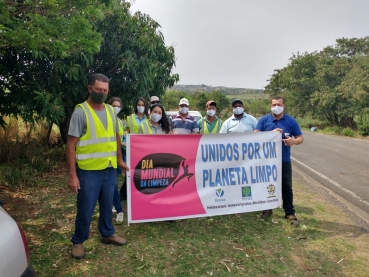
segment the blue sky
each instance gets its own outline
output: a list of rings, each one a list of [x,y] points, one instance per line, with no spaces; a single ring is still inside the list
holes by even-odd
[[[334,45],[336,39],[344,37],[348,38],[369,36],[369,0],[364,0],[260,0],[159,0],[135,0],[131,8],[132,12],[139,11],[148,14],[161,25],[166,44],[174,46],[177,60],[174,72],[180,75],[180,84],[204,84],[214,86],[221,86],[251,88],[264,88],[274,69],[279,69],[285,67],[293,53],[319,51],[329,45]]]

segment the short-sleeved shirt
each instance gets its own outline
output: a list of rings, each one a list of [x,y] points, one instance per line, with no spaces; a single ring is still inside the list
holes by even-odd
[[[252,132],[256,127],[257,123],[257,119],[251,115],[244,113],[242,118],[240,119],[235,118],[234,114],[224,122],[221,128],[220,133],[233,133]]]
[[[221,126],[222,126],[223,122],[216,116],[215,115],[215,119],[211,124],[208,120],[206,116],[202,118],[197,122],[199,129],[200,133],[202,129],[203,122],[203,120],[206,125],[207,123],[207,128],[210,134],[213,131],[217,123]]]
[[[84,111],[81,107],[77,106],[72,115],[68,132],[68,136],[69,135],[79,138],[86,134],[87,130],[86,120],[86,116]],[[100,110],[95,110],[93,109],[97,116],[99,118],[105,129],[107,129],[107,122],[106,111],[105,109],[98,111]],[[117,119],[116,117],[115,123],[116,121],[115,132],[115,133],[119,133],[119,124]]]
[[[159,126],[157,127],[153,126],[150,121],[147,121],[148,124],[153,134],[166,134],[164,130],[163,129],[159,123]],[[143,123],[139,126],[138,133],[139,134],[143,134],[143,127],[142,125],[147,123]]]
[[[284,113],[283,117],[278,120],[274,118],[272,114],[267,115],[261,118],[256,126],[256,130],[263,131],[272,131],[277,128],[279,128],[283,130],[282,134],[282,138],[285,139],[285,133],[289,133],[289,137],[294,137],[302,135],[302,132],[299,125],[296,120],[292,117],[285,113]],[[282,141],[282,162],[290,162],[290,157],[291,153],[290,151],[291,147],[285,145]]]
[[[169,117],[169,122],[172,130],[174,134],[188,134],[195,133],[199,132],[199,130],[197,122],[195,118],[189,114],[187,116],[185,119],[182,119],[178,112],[177,115],[173,115]]]

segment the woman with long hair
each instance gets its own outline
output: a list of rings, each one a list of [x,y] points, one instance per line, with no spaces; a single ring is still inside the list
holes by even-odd
[[[141,134],[169,134],[170,130],[169,122],[167,116],[163,107],[159,104],[156,104],[150,107],[150,115],[149,120],[146,121],[142,123],[141,124],[138,129],[138,133]]]
[[[139,97],[136,101],[134,107],[134,113],[131,115],[127,117],[126,131],[129,133],[133,134],[137,134],[138,132],[139,126],[143,123],[147,121],[148,117],[148,113],[147,104],[146,100],[142,97]]]

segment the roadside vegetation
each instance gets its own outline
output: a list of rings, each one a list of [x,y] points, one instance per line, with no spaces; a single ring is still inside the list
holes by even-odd
[[[129,2],[117,0],[97,1],[6,1],[0,1],[0,147],[0,196],[7,211],[17,219],[27,233],[31,251],[31,262],[39,276],[313,276],[369,276],[368,263],[369,240],[367,230],[357,227],[346,213],[303,185],[294,182],[296,194],[295,204],[301,224],[297,229],[285,223],[282,210],[278,209],[271,220],[261,221],[258,212],[178,221],[171,224],[165,222],[116,226],[118,233],[128,238],[129,243],[125,248],[100,244],[96,226],[97,210],[91,228],[91,239],[86,242],[87,257],[79,262],[70,257],[70,237],[73,231],[75,212],[75,195],[68,190],[64,150],[70,118],[75,105],[85,100],[87,77],[92,71],[102,73],[111,78],[110,88],[111,96],[119,96],[125,101],[119,117],[124,118],[133,111],[132,105],[138,96],[158,95],[167,110],[177,110],[180,98],[189,98],[191,110],[198,110],[205,115],[205,105],[208,100],[217,101],[218,117],[225,119],[232,115],[231,101],[237,98],[244,102],[245,111],[257,117],[270,113],[269,98],[276,95],[285,96],[288,113],[297,118],[303,128],[317,127],[318,131],[352,137],[369,135],[369,38],[338,39],[337,44],[316,52],[293,55],[287,67],[275,71],[263,94],[258,90],[231,89],[215,90],[205,85],[199,90],[181,91],[181,87],[171,90],[180,77],[172,72],[176,59],[173,46],[166,46],[159,24],[148,15],[138,12],[131,15]]]
[[[7,117],[8,128],[0,130],[0,149],[1,153],[0,180],[0,196],[7,211],[19,222],[26,232],[31,252],[31,262],[39,276],[291,276],[368,276],[369,246],[368,230],[358,227],[344,211],[329,202],[309,187],[298,183],[294,180],[296,211],[301,224],[298,228],[292,227],[283,218],[283,211],[277,208],[271,220],[261,220],[259,212],[178,221],[174,223],[162,222],[126,225],[126,221],[120,225],[116,225],[117,233],[128,239],[129,243],[126,247],[118,247],[100,244],[97,226],[98,210],[96,209],[91,226],[91,237],[86,243],[87,257],[78,262],[70,257],[70,237],[73,232],[76,207],[76,196],[67,187],[67,173],[64,154],[64,146],[58,143],[58,133],[53,130],[51,136],[56,143],[45,144],[43,138],[48,129],[47,123],[31,126]],[[126,202],[124,208],[126,213]]]

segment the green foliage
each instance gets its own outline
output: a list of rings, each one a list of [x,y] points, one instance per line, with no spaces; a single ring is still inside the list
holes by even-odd
[[[359,127],[356,123],[361,122],[360,115],[369,103],[369,88],[368,84],[369,70],[369,37],[357,39],[338,39],[336,45],[327,47],[320,52],[308,53],[293,55],[288,66],[280,70],[276,70],[266,88],[265,92],[273,96],[279,95],[284,97],[291,113],[301,117],[307,114],[311,114],[313,118],[323,121],[328,121],[331,126],[337,126],[354,128]]]
[[[368,110],[364,110],[362,114],[356,115],[354,118],[356,124],[360,135],[369,135],[369,110],[367,109]]]
[[[341,131],[341,135],[347,136],[350,137],[356,137],[356,133],[351,129],[346,127],[347,128],[343,128]]]
[[[46,119],[50,126],[53,122],[59,126],[63,141],[66,141],[70,118],[75,106],[86,99],[87,76],[98,71],[110,77],[110,96],[122,97],[124,105],[121,114],[126,115],[132,113],[132,105],[139,95],[148,99],[150,95],[162,95],[167,87],[173,86],[179,79],[178,75],[171,72],[175,64],[174,48],[166,46],[162,35],[159,30],[159,24],[148,16],[139,12],[133,15],[129,11],[130,4],[119,0],[97,1],[47,1],[40,6],[31,0],[21,5],[15,2],[0,12],[0,37],[4,42],[0,47],[0,124],[5,125],[2,116],[13,114],[28,122]],[[25,21],[25,25],[19,25],[19,12]],[[24,29],[29,33],[22,37]],[[18,32],[10,30],[12,25]]]

